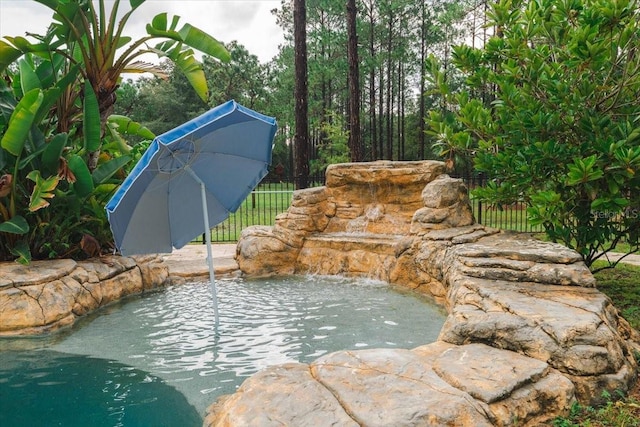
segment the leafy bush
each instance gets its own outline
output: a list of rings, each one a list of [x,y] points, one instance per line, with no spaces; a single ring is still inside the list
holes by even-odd
[[[577,250],[588,266],[622,241],[629,243],[632,251],[638,251],[640,228],[640,105],[637,101],[640,90],[640,10],[635,0],[542,0],[538,1],[502,0],[491,6],[488,18],[496,33],[481,49],[464,45],[453,48],[453,65],[466,79],[463,89],[454,93],[447,82],[451,70],[443,70],[433,57],[428,64],[432,87],[443,99],[444,108],[429,114],[430,132],[450,158],[461,155],[473,158],[476,169],[491,178],[487,188],[476,190],[476,197],[497,205],[526,202],[530,223],[543,225],[549,238]]]

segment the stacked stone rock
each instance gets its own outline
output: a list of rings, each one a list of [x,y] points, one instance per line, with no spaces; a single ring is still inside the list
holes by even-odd
[[[0,336],[27,335],[41,334],[72,325],[80,317],[99,308],[128,296],[164,286],[169,283],[168,269],[157,255],[150,255],[130,258],[120,257],[108,257],[108,263],[103,260],[94,260],[78,262],[72,260],[36,261],[27,266],[15,263],[3,263],[0,278]]]
[[[327,170],[326,186],[295,192],[291,209],[279,216],[274,227],[246,228],[238,242],[236,260],[244,273],[254,275],[309,273],[357,275],[381,279],[431,296],[445,307],[449,314],[437,341],[414,349],[374,349],[338,352],[326,355],[309,364],[291,364],[271,367],[249,378],[235,394],[221,398],[209,408],[205,426],[333,425],[402,426],[416,425],[537,426],[567,412],[576,400],[584,404],[597,404],[604,392],[627,391],[638,376],[636,361],[637,335],[619,315],[609,299],[595,288],[595,280],[576,253],[560,245],[490,229],[474,223],[464,183],[445,175],[442,162],[382,162],[334,165]]]

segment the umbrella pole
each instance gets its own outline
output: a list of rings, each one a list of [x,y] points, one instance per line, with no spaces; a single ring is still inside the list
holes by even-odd
[[[187,164],[184,169],[199,183],[201,191],[201,195],[205,232],[205,237],[207,249],[207,258],[209,270],[210,284],[213,300],[215,320],[215,327],[218,328],[219,324],[218,304],[214,270],[213,265],[210,231],[206,198],[206,191],[204,182],[196,175]]]

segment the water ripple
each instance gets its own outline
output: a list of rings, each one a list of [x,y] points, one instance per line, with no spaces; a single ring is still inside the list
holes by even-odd
[[[436,340],[445,316],[440,308],[415,296],[397,292],[380,282],[357,279],[311,276],[297,276],[288,278],[244,280],[217,280],[219,307],[219,329],[215,331],[211,292],[208,283],[195,283],[171,287],[163,291],[132,300],[92,318],[55,347],[61,351],[114,359],[144,370],[164,379],[182,391],[193,404],[202,411],[219,394],[233,392],[244,378],[268,366],[290,362],[309,362],[326,353],[344,349],[387,347],[410,348]]]

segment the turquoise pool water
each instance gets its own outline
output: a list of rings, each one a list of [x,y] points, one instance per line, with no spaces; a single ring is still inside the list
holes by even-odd
[[[195,283],[177,286],[112,305],[82,320],[70,330],[47,338],[0,339],[0,426],[58,425],[63,426],[200,426],[206,409],[218,396],[234,392],[245,378],[265,367],[292,361],[309,362],[326,353],[346,349],[391,347],[411,348],[436,340],[445,318],[443,310],[428,300],[412,294],[400,292],[383,283],[361,279],[311,276],[296,276],[276,279],[231,279],[218,281],[220,324],[216,331],[208,283]]]

